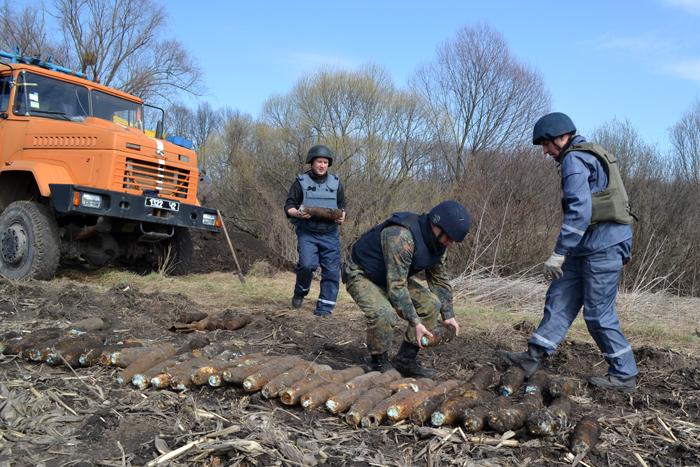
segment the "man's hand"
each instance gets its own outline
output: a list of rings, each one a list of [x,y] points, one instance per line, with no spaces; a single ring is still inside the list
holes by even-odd
[[[416,335],[417,343],[420,348],[424,348],[421,344],[421,339],[424,335],[425,336],[433,337],[432,333],[430,333],[426,327],[421,323],[420,323],[415,326],[415,331]]]
[[[565,260],[565,256],[553,253],[549,258],[544,264],[544,274],[546,279],[552,281],[561,278],[563,275],[562,266]]]
[[[339,224],[343,224],[345,220],[346,216],[346,213],[343,209],[341,217],[339,219],[335,220],[335,223]]]
[[[443,321],[443,325],[452,327],[454,329],[455,335],[456,336],[460,335],[459,334],[460,328],[459,324],[455,318],[454,317]]]
[[[304,219],[308,219],[312,216],[308,213],[303,212],[305,213],[300,212],[297,208],[291,208],[287,209],[287,213],[292,217]]]

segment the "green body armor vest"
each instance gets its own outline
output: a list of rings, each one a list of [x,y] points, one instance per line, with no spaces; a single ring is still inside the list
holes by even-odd
[[[593,143],[580,143],[569,146],[560,157],[560,162],[571,151],[582,151],[594,155],[606,169],[608,177],[608,186],[603,190],[592,194],[592,210],[591,225],[603,222],[615,222],[623,224],[632,224],[634,217],[631,211],[628,197],[620,173],[616,157],[601,146]]]

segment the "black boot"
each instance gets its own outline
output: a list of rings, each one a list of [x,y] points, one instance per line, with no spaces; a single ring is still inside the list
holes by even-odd
[[[432,378],[436,372],[435,370],[422,367],[417,360],[417,355],[419,350],[419,346],[403,340],[399,351],[392,362],[395,369],[399,371],[404,377],[409,377]]]
[[[390,362],[387,354],[389,353],[385,352],[381,354],[372,354],[371,356],[370,371],[379,371],[383,373],[387,371],[393,370],[394,368]]]
[[[499,351],[498,354],[504,362],[510,366],[518,366],[523,370],[527,379],[539,369],[546,354],[545,350],[541,347],[530,344],[526,352],[515,352]]]

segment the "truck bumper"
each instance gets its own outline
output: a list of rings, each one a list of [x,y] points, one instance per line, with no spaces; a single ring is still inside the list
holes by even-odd
[[[178,211],[148,206],[146,204],[147,195],[134,195],[118,192],[67,184],[51,184],[52,201],[56,211],[63,214],[80,214],[100,216],[159,224],[190,228],[215,232],[219,232],[222,220],[218,218],[217,210],[213,209],[186,204],[178,202]],[[84,205],[81,201],[83,193],[100,196],[99,207],[92,207]]]

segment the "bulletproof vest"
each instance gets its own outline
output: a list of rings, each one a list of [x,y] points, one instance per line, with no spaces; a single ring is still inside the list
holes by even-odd
[[[419,215],[411,212],[396,212],[388,219],[372,228],[358,239],[352,247],[352,259],[363,271],[368,278],[375,284],[383,288],[387,287],[386,276],[387,272],[381,242],[381,233],[384,228],[393,225],[400,225],[408,229],[413,237],[415,248],[409,270],[410,277],[439,263],[445,251],[445,247],[436,242],[430,228],[429,220],[426,214]]]
[[[303,198],[302,205],[309,206],[336,209],[338,208],[337,196],[340,182],[338,176],[331,174],[327,174],[324,181],[320,183],[314,180],[308,172],[297,176],[303,192]],[[333,222],[329,222],[312,219],[296,219],[301,227],[314,232],[326,232],[337,229],[337,225]]]
[[[594,155],[604,167],[608,176],[608,186],[603,190],[592,194],[592,212],[591,225],[603,222],[614,222],[622,224],[631,224],[633,220],[628,197],[619,171],[619,167],[615,156],[598,144],[585,142],[583,143],[573,144],[566,148],[560,157],[560,161],[569,153],[573,151],[582,151]]]

